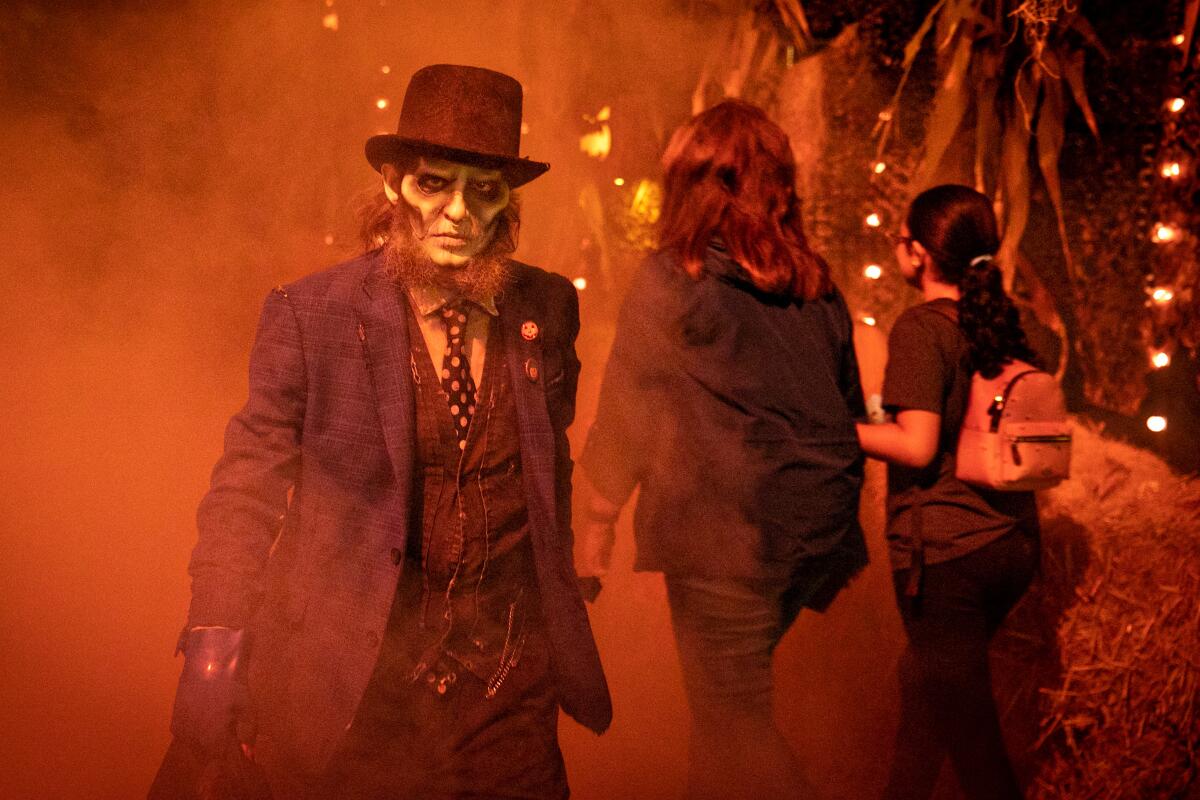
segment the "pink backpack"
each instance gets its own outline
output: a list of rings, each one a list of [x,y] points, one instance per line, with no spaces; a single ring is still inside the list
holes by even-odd
[[[1072,437],[1062,392],[1054,376],[1016,359],[1004,367],[998,377],[987,379],[977,372],[972,379],[968,402],[960,431],[956,459],[956,477],[965,482],[997,490],[1018,491],[1047,489],[1069,477],[1071,442]]]

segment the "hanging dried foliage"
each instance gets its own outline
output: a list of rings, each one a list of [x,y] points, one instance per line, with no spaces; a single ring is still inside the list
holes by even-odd
[[[1069,278],[1076,278],[1064,213],[1058,163],[1063,144],[1069,96],[1080,109],[1092,133],[1099,139],[1099,127],[1084,88],[1085,55],[1088,49],[1104,55],[1104,48],[1075,3],[1064,0],[938,0],[905,48],[902,77],[893,100],[874,131],[878,138],[877,159],[882,160],[900,120],[905,86],[918,57],[933,32],[938,76],[933,103],[927,119],[923,154],[912,188],[914,193],[936,183],[951,181],[970,184],[999,200],[1005,229],[999,258],[1011,287],[1020,243],[1028,221],[1034,174],[1030,167],[1031,149],[1055,213]]]

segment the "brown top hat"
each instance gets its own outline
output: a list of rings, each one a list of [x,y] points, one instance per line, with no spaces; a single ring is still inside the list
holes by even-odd
[[[507,75],[479,67],[439,64],[421,68],[411,77],[402,105],[397,133],[377,135],[367,140],[365,150],[368,161],[378,171],[383,163],[394,162],[403,154],[426,154],[452,161],[500,170],[513,189],[528,182],[549,170],[549,164],[519,157],[522,113],[522,88],[520,82]]]

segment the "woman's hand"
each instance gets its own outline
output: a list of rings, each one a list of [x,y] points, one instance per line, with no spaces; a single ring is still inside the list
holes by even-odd
[[[583,576],[604,577],[611,566],[611,558],[615,540],[615,516],[608,520],[586,519],[580,535],[581,541],[581,561],[579,574]]]

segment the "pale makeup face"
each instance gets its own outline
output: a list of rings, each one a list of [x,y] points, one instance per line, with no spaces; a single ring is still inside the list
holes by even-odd
[[[393,165],[383,164],[383,174],[389,185],[398,188],[399,197],[416,211],[413,221],[415,239],[430,259],[439,266],[459,268],[486,249],[493,235],[497,218],[509,203],[510,190],[500,171],[422,156],[412,172],[401,175]]]

